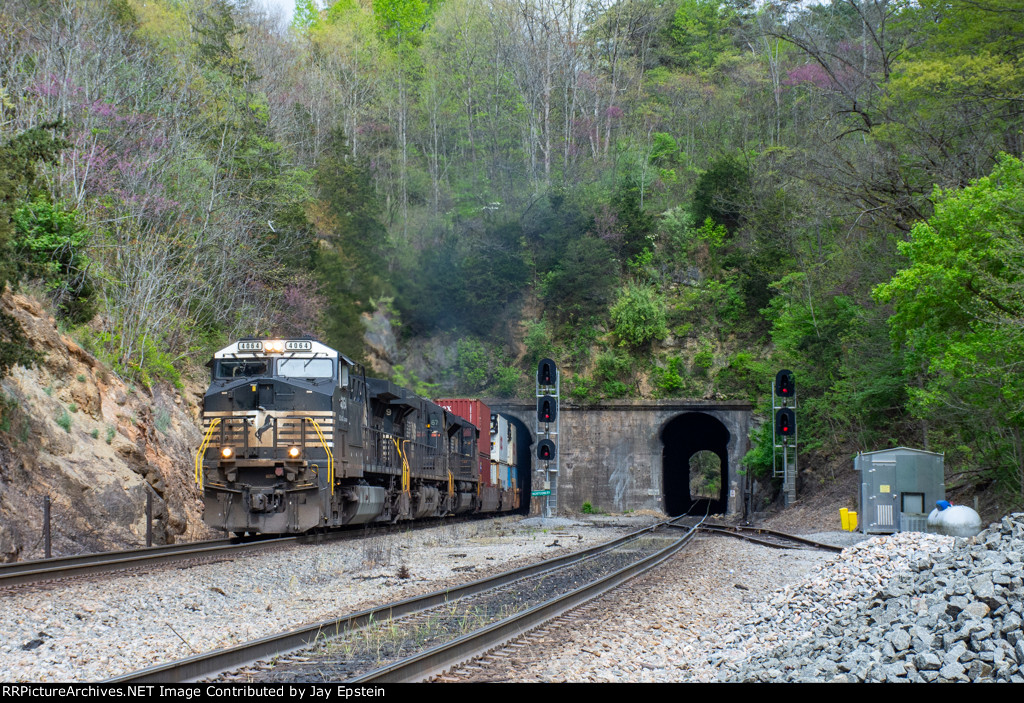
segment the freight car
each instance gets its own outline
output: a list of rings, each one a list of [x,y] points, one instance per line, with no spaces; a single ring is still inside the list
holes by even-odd
[[[195,461],[195,478],[204,499],[204,520],[212,527],[232,533],[288,534],[341,526],[476,513],[498,513],[516,509],[521,504],[515,479],[492,480],[487,426],[489,411],[480,401],[452,400],[435,403],[385,380],[366,377],[363,367],[339,352],[313,339],[269,339],[245,338],[217,352],[209,363],[211,383],[204,397],[202,417],[204,436]]]

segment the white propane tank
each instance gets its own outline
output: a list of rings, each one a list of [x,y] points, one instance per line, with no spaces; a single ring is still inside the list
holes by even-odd
[[[941,512],[942,519],[940,526],[940,533],[958,537],[971,537],[976,535],[981,531],[982,522],[978,513],[971,508],[961,505],[954,505]]]

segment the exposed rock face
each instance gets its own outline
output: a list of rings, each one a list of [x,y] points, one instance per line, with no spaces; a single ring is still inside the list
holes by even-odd
[[[200,497],[192,482],[194,453],[202,438],[196,423],[198,398],[157,387],[152,392],[124,383],[68,337],[61,334],[42,307],[30,298],[5,292],[1,304],[19,320],[34,347],[46,357],[36,369],[15,368],[0,384],[4,406],[0,415],[0,560],[19,560],[43,557],[42,524],[44,496],[50,495],[53,556],[145,545],[145,512],[147,492],[153,494],[154,542],[158,544],[212,537],[202,522]]]
[[[362,319],[365,331],[363,337],[370,369],[374,372],[385,375],[390,375],[398,354],[397,343],[392,325],[385,305],[381,302],[372,315],[368,313],[362,313]]]

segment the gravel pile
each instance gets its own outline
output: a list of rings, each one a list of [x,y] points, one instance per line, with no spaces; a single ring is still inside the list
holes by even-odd
[[[846,549],[837,561],[815,571],[798,584],[780,590],[755,609],[756,616],[732,631],[741,648],[723,650],[711,661],[719,666],[719,681],[1024,682],[1024,512],[1009,516],[972,539],[960,539],[909,532],[870,540]],[[771,641],[777,646],[762,648],[750,644]]]

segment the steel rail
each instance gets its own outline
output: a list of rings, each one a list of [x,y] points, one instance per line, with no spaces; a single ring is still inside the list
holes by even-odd
[[[0,564],[0,588],[42,581],[163,564],[194,557],[216,556],[217,549],[226,556],[252,548],[283,545],[288,543],[311,544],[362,537],[366,526],[361,526],[361,531],[352,528],[328,532],[278,536],[255,535],[242,538],[228,538],[87,554],[63,557]],[[389,525],[376,528],[386,530],[394,526]]]
[[[600,579],[513,616],[444,644],[433,647],[419,654],[347,680],[347,684],[366,683],[405,683],[422,681],[478,656],[559,616],[579,605],[612,590],[628,580],[657,566],[683,548],[696,534],[696,528],[691,528],[689,532],[661,550]]]
[[[297,541],[298,537],[293,536],[239,543],[228,540],[212,540],[203,542],[147,548],[117,552],[109,552],[12,564],[0,569],[0,587],[13,586],[55,579],[165,564],[186,559],[233,555],[239,552],[259,547],[274,546]]]
[[[54,557],[46,559],[31,560],[0,564],[0,579],[4,575],[45,569],[49,568],[56,569],[79,564],[107,561],[118,557],[133,556],[141,556],[166,552],[179,551],[202,546],[214,546],[231,543],[231,539],[219,539],[169,545],[161,545],[116,551],[97,552],[63,557]]]
[[[523,578],[554,570],[616,548],[627,542],[676,522],[677,518],[646,527],[605,543],[462,585],[329,619],[290,631],[269,636],[232,647],[219,649],[110,678],[109,682],[154,683],[178,683],[197,680],[242,667],[264,659],[289,653],[310,646],[319,640],[333,638],[375,622],[409,616],[452,601],[506,585]]]
[[[828,544],[789,534],[763,528],[744,526],[732,526],[712,524],[700,526],[702,531],[714,534],[722,534],[742,539],[757,544],[774,548],[792,548],[786,545],[761,539],[752,536],[758,534],[767,535],[780,539],[801,544],[825,551],[842,552],[844,548],[839,546]]]

